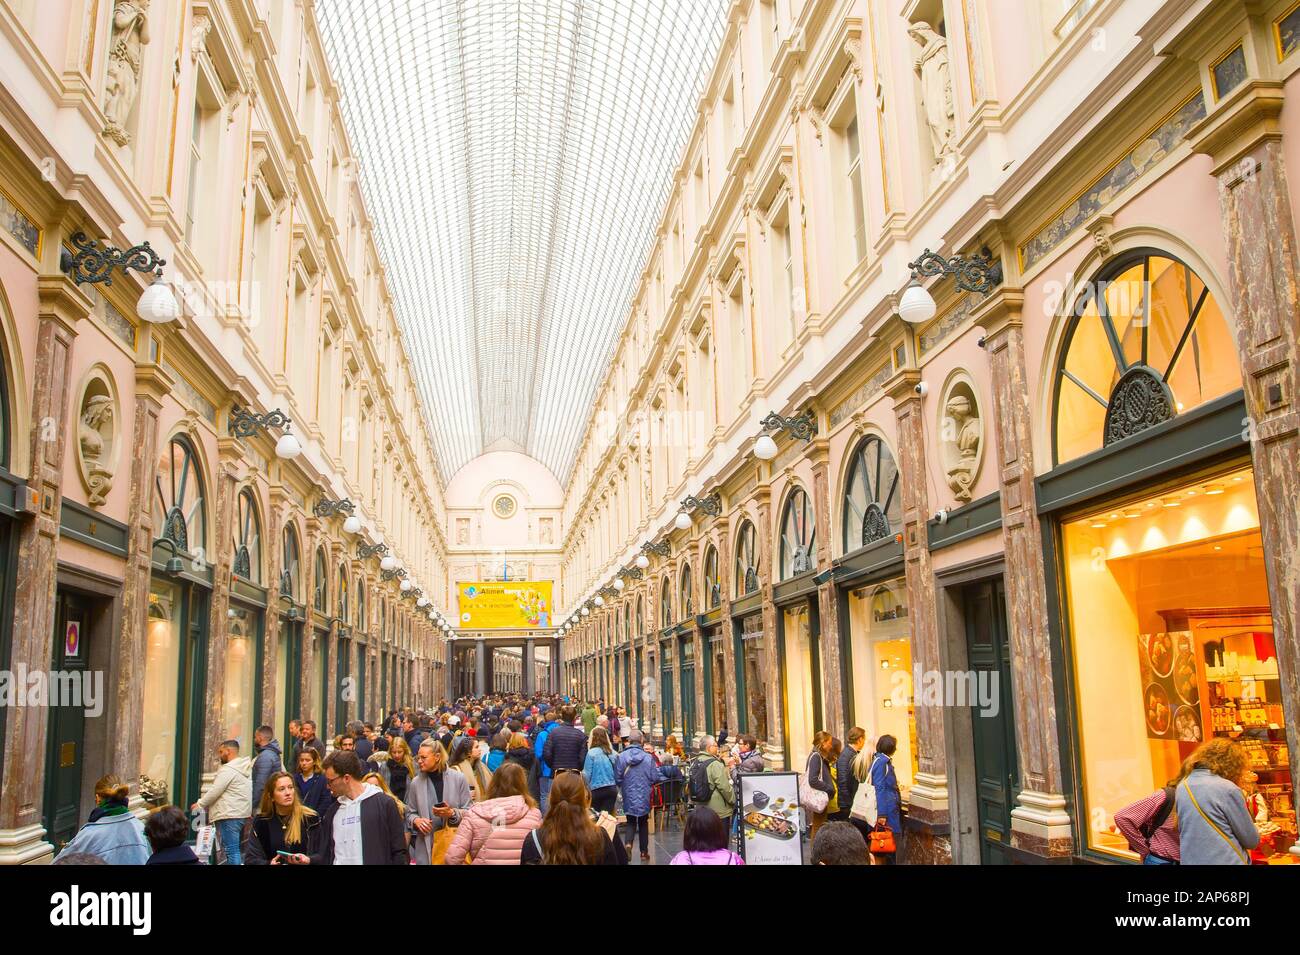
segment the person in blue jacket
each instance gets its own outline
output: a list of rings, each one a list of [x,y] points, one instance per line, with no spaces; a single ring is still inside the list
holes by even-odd
[[[902,849],[903,831],[901,821],[901,795],[891,757],[896,751],[897,741],[892,735],[886,734],[879,738],[870,771],[870,781],[876,790],[877,817],[884,817],[893,833],[896,850],[893,857],[885,856],[879,858],[890,863],[895,862]]]
[[[639,840],[641,861],[648,862],[648,821],[651,809],[651,796],[654,785],[659,781],[659,772],[653,755],[644,748],[644,738],[639,730],[633,729],[628,739],[628,746],[619,754],[615,764],[616,782],[622,793],[623,809],[627,824],[626,841],[630,857],[634,840]]]
[[[494,773],[504,761],[510,734],[507,730],[502,730],[491,736],[490,749],[485,760],[485,764],[489,772]]]
[[[96,807],[90,813],[87,823],[61,851],[56,859],[81,853],[93,855],[111,865],[145,865],[151,853],[142,824],[128,809],[129,786],[114,774],[100,778],[95,787]]]
[[[534,752],[537,760],[539,785],[539,807],[544,817],[549,806],[549,796],[553,775],[551,767],[545,761],[543,757],[545,745],[550,731],[557,722],[552,715],[548,714],[534,742]]]

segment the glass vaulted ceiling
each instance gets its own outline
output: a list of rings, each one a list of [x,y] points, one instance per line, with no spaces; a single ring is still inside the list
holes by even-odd
[[[430,421],[444,479],[486,449],[516,446],[541,461],[566,483],[597,387],[624,321],[695,112],[694,107],[724,33],[728,0],[411,0],[377,4],[368,0],[318,0],[315,5],[360,171],[360,181]]]

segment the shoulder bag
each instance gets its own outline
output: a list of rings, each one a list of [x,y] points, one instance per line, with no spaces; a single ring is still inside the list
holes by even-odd
[[[809,770],[814,753],[809,756],[804,773],[799,774],[799,798],[801,807],[810,815],[819,815],[825,812],[829,802],[829,795],[823,791],[812,786],[810,782],[811,774]]]

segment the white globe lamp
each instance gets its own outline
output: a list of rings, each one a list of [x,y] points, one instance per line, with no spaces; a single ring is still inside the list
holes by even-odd
[[[933,298],[914,276],[908,284],[899,302],[898,313],[903,320],[912,324],[921,324],[933,318],[938,308]]]
[[[156,277],[153,282],[144,290],[137,304],[137,313],[141,320],[155,324],[163,324],[176,320],[180,315],[180,306],[169,284]]]

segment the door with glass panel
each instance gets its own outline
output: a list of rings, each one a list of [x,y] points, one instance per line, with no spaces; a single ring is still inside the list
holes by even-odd
[[[961,590],[969,666],[976,673],[976,686],[998,686],[999,704],[996,708],[981,706],[977,700],[971,708],[981,857],[982,864],[1007,864],[1011,862],[1011,814],[1020,785],[1016,743],[1010,654],[1003,582],[999,579],[973,584]]]

